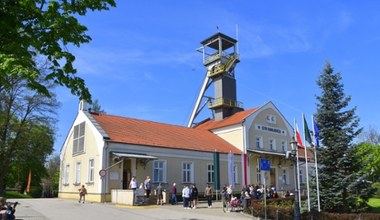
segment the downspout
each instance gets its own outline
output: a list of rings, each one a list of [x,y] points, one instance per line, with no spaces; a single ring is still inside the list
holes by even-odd
[[[108,152],[109,146],[108,142],[105,138],[103,139],[104,141],[103,155],[102,162],[103,162],[102,166],[102,170],[105,170],[106,166],[107,168],[108,160]],[[106,201],[106,200],[105,196],[107,191],[107,187],[106,187],[108,183],[108,174],[105,175],[105,176],[101,178],[102,182],[101,193],[101,202],[105,203]]]

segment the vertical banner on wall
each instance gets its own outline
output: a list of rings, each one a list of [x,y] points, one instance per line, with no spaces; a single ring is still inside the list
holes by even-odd
[[[229,185],[232,185],[233,189],[235,186],[235,178],[234,161],[234,154],[231,152],[229,152],[228,157],[228,175]]]
[[[213,154],[214,170],[214,190],[220,190],[220,171],[219,156],[219,152],[216,152],[216,150]]]
[[[243,183],[246,187],[248,185],[247,174],[247,154],[242,153],[241,155],[242,157],[242,162],[243,178]]]

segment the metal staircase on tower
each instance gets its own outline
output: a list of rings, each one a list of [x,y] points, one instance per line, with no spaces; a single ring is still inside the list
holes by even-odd
[[[188,123],[188,127],[191,127],[197,124],[195,120],[199,114],[207,104],[212,113],[215,120],[221,120],[243,109],[242,103],[237,101],[236,97],[237,95],[235,73],[235,67],[238,62],[240,62],[237,50],[237,40],[222,33],[218,32],[201,42],[201,47],[197,50],[203,54],[203,63],[207,71],[200,91],[190,118]],[[210,97],[205,95],[206,92],[213,83],[214,87],[214,97]]]

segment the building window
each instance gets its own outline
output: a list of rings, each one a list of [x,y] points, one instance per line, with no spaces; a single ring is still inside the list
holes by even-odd
[[[81,170],[81,162],[77,161],[79,162],[76,162],[75,171],[75,180],[74,184],[80,184]]]
[[[287,142],[286,141],[282,141],[281,144],[281,148],[282,152],[286,152],[287,150]]]
[[[276,149],[276,140],[272,138],[270,138],[269,141],[270,150],[271,150],[275,151]]]
[[[212,164],[208,164],[207,167],[207,182],[209,183],[213,183],[214,181],[214,165]]]
[[[78,125],[74,126],[74,130],[73,147],[73,154],[84,152],[84,147],[85,129],[85,122],[82,123]]]
[[[304,177],[304,173],[302,169],[299,169],[299,178],[300,184],[304,184],[304,179],[303,181]]]
[[[262,137],[256,137],[256,148],[263,148],[263,141]]]
[[[235,163],[234,165],[234,169],[233,167],[234,172],[233,175],[235,185],[237,182],[238,184],[238,167]]]
[[[155,160],[157,161],[153,161],[153,182],[157,183],[160,182],[166,182],[166,161],[160,160]]]
[[[68,163],[65,167],[64,176],[64,184],[69,184],[69,180],[70,166]]]
[[[288,175],[288,170],[286,169],[282,169],[282,178],[283,184],[289,184]]]
[[[182,165],[182,182],[185,183],[193,183],[193,162],[183,162]]]
[[[269,114],[268,114],[266,118],[267,122],[272,124],[276,124],[276,116]]]
[[[94,181],[94,159],[90,159],[89,161],[88,168],[88,181],[89,183],[93,183]]]
[[[256,167],[256,173],[257,183],[260,184],[261,182],[261,175],[260,168],[258,167]]]

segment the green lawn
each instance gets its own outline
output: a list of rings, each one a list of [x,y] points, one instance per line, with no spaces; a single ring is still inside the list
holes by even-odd
[[[6,192],[5,194],[5,198],[31,198],[31,196],[29,195],[25,195],[20,193],[14,192]]]
[[[380,213],[380,198],[371,198],[370,200],[369,198],[368,204],[373,208],[373,212],[378,213]]]

